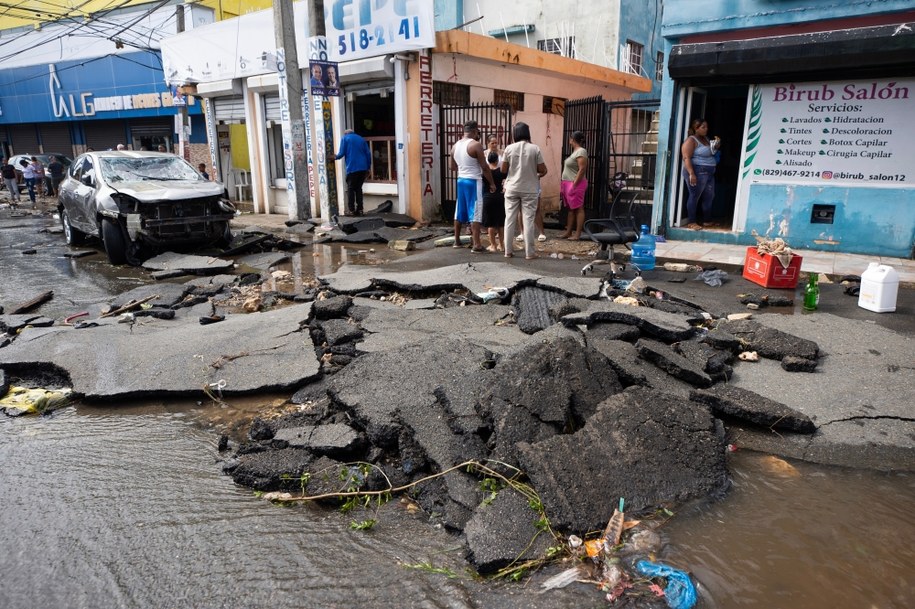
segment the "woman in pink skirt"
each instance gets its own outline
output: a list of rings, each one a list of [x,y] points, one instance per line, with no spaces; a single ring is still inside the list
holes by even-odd
[[[568,217],[565,231],[559,238],[576,240],[580,239],[585,219],[584,203],[588,182],[585,176],[588,168],[588,154],[584,146],[585,140],[584,133],[575,130],[571,135],[569,141],[572,151],[563,164],[563,170],[561,178],[561,191],[562,197],[568,209]]]

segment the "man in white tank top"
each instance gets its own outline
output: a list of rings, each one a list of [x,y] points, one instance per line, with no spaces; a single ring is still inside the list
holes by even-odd
[[[494,192],[494,184],[491,172],[485,158],[484,150],[479,141],[480,135],[477,121],[466,121],[464,125],[464,137],[453,146],[451,157],[451,169],[457,171],[457,198],[454,222],[454,248],[462,248],[460,240],[462,225],[469,223],[471,227],[472,246],[471,251],[477,253],[486,251],[481,242],[482,202],[483,176],[490,190]]]

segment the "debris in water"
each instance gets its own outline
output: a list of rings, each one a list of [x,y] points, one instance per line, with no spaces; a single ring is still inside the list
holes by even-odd
[[[743,361],[754,362],[759,361],[759,354],[755,351],[744,351],[739,354],[739,359]]]

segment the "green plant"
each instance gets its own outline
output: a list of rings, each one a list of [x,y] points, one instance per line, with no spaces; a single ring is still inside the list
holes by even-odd
[[[373,519],[369,519],[358,522],[352,520],[349,527],[354,530],[360,530],[365,531],[370,530],[374,527],[378,520]]]
[[[454,579],[458,577],[457,573],[453,570],[447,567],[436,567],[430,562],[421,562],[417,563],[400,563],[405,568],[418,570],[433,574],[444,575],[450,579]]]

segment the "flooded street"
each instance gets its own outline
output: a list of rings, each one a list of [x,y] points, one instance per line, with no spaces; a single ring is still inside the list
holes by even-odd
[[[0,532],[0,609],[134,607],[138,608],[453,607],[607,607],[602,594],[583,584],[543,595],[529,582],[509,586],[480,581],[467,574],[461,542],[394,500],[378,514],[378,526],[367,532],[351,530],[350,523],[373,515],[348,515],[317,506],[280,507],[264,501],[223,473],[217,443],[221,433],[241,437],[236,424],[289,395],[234,398],[225,405],[188,400],[144,403],[75,404],[46,416],[11,418],[0,415],[0,494],[4,524]],[[667,547],[659,559],[691,572],[700,589],[700,608],[832,609],[836,607],[899,609],[915,607],[913,532],[915,528],[915,475],[822,466],[740,450],[727,456],[733,487],[721,501],[684,506],[661,530]],[[60,319],[115,294],[149,282],[148,273],[128,267],[110,267],[101,254],[78,260],[66,259],[62,236],[35,232],[44,223],[7,221],[0,228],[0,301],[8,303],[50,288],[56,295],[39,312]],[[375,264],[402,256],[381,246],[344,248],[329,245],[303,249],[280,267],[298,278],[334,272],[343,263]],[[22,256],[25,247],[37,248],[39,255]]]

